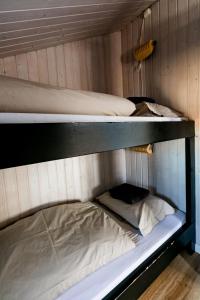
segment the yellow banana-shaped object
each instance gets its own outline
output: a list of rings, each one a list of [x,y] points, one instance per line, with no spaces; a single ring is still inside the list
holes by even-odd
[[[132,147],[130,149],[135,152],[145,153],[147,154],[151,154],[149,155],[153,154],[153,145],[151,144],[147,144],[149,145],[144,145]]]
[[[141,46],[136,49],[134,53],[134,58],[135,56],[136,61],[140,62],[148,58],[153,52],[155,48],[156,42],[155,40],[151,40],[147,42]]]

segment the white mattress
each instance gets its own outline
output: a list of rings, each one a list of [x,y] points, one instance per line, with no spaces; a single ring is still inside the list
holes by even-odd
[[[167,117],[139,117],[133,116],[135,117],[127,116],[129,117],[113,116],[88,115],[54,114],[48,114],[26,113],[6,113],[0,112],[0,124],[24,123],[60,123],[83,122],[151,122],[149,121],[156,122],[168,122],[175,121],[179,122],[187,119],[188,118],[175,117],[177,118]]]
[[[178,211],[173,215],[168,215],[165,219],[155,226],[154,230],[150,234],[145,237],[140,237],[137,244],[137,247],[126,254],[106,265],[92,274],[88,276],[83,280],[68,290],[61,296],[56,300],[89,300],[100,300],[105,296],[124,279],[133,271],[143,262],[166,241],[185,223],[185,214],[179,211]]]

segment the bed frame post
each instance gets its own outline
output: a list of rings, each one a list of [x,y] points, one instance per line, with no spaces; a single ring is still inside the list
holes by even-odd
[[[195,240],[195,137],[191,137],[189,138],[185,138],[185,167],[186,177],[185,175],[186,181],[186,220],[187,224],[192,225],[193,225],[193,235],[191,238],[191,242],[188,247],[188,251],[194,250]]]

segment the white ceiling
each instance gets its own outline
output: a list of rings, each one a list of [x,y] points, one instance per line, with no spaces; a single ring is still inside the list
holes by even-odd
[[[56,45],[71,41],[98,35],[102,35],[118,29],[126,23],[132,20],[143,12],[148,7],[156,0],[0,0],[0,57],[8,56]]]

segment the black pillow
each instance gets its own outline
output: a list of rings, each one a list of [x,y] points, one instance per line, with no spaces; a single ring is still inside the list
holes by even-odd
[[[141,200],[145,198],[149,194],[149,190],[139,187],[135,186],[130,184],[124,183],[109,190],[110,194],[113,198],[121,200],[129,204],[132,204]]]
[[[133,96],[135,97],[128,97],[127,99],[134,103],[136,105],[140,103],[145,102],[156,103],[156,102],[153,98],[145,97],[137,97]]]

